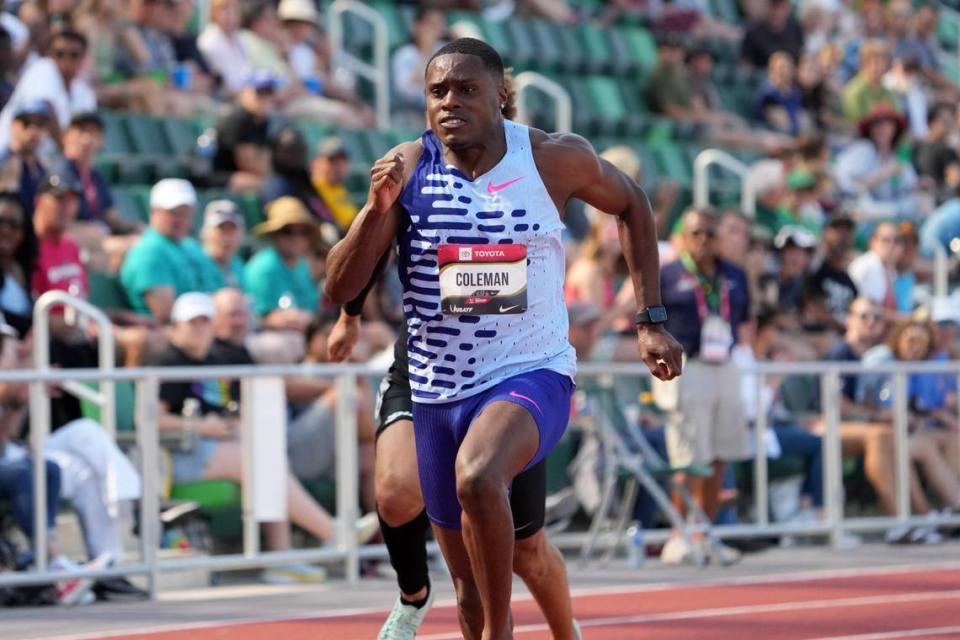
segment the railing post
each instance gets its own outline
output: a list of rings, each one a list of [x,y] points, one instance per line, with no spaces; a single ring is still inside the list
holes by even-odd
[[[727,152],[717,149],[707,149],[698,154],[694,162],[693,173],[693,190],[694,206],[700,208],[708,207],[710,203],[709,190],[709,166],[716,164],[740,177],[741,189],[741,205],[744,214],[752,218],[755,216],[755,192],[751,178],[749,166]]]
[[[938,244],[933,247],[934,259],[934,294],[935,298],[945,298],[948,294],[948,279],[949,263],[947,251],[940,245]]]
[[[158,464],[160,460],[159,435],[159,380],[153,376],[138,380],[136,387],[136,428],[137,440],[141,455],[142,495],[140,506],[140,537],[143,563],[149,568],[148,581],[148,588],[151,598],[155,599],[159,586],[159,567],[158,552],[160,544],[160,515],[159,500],[162,489],[159,482],[159,471]]]
[[[893,375],[893,398],[894,420],[893,425],[894,437],[895,476],[897,519],[903,521],[907,520],[911,515],[910,502],[910,460],[908,438],[907,389],[906,373],[898,372]]]
[[[768,465],[766,453],[765,437],[768,426],[767,414],[763,400],[763,392],[765,384],[765,373],[757,372],[755,376],[756,382],[755,446],[754,481],[754,491],[756,498],[756,515],[757,523],[761,526],[769,525],[768,470]]]
[[[375,94],[377,126],[381,129],[390,129],[390,110],[389,47],[389,31],[386,21],[375,9],[354,0],[335,0],[328,9],[328,30],[334,67],[342,68],[362,76],[373,83]],[[370,24],[374,30],[373,47],[373,64],[365,62],[346,50],[343,20],[346,13],[351,13]]]
[[[345,564],[345,577],[349,583],[356,583],[359,579],[359,549],[355,526],[359,516],[357,504],[359,491],[358,474],[357,405],[357,383],[354,375],[346,373],[337,376],[336,381],[337,394],[336,417],[336,477],[337,511],[340,544],[346,553]]]
[[[572,130],[572,103],[568,92],[562,85],[538,73],[530,71],[526,71],[517,75],[514,80],[517,103],[517,120],[526,124],[531,124],[531,119],[527,106],[527,97],[528,89],[533,88],[538,89],[554,100],[555,109],[555,120],[554,131],[561,132],[568,132]]]
[[[48,541],[47,522],[47,496],[45,443],[51,427],[50,399],[45,382],[34,382],[29,385],[29,402],[30,438],[33,461],[34,538],[35,565],[38,571],[45,571],[47,567],[47,545]],[[49,321],[42,295],[35,305],[33,323],[34,338],[33,347],[34,368],[41,373],[50,371],[49,334]]]
[[[824,455],[824,494],[825,510],[830,528],[832,545],[837,549],[841,544],[843,528],[844,489],[842,479],[842,459],[840,435],[840,375],[835,369],[828,369],[821,377],[821,391],[824,425],[823,443]]]
[[[241,411],[241,428],[242,476],[243,480],[241,484],[242,498],[243,550],[244,555],[249,558],[255,557],[260,552],[260,530],[255,511],[254,450],[254,443],[252,411]],[[242,399],[253,397],[251,387],[253,383],[253,379],[246,377],[240,381],[240,395]]]

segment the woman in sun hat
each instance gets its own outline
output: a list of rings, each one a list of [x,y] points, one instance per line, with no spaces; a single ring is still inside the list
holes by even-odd
[[[856,202],[856,217],[868,220],[876,220],[882,218],[913,218],[919,217],[917,193],[918,179],[915,171],[910,163],[897,156],[897,147],[907,127],[906,118],[890,105],[881,102],[874,105],[868,114],[858,122],[859,140],[852,144],[838,156],[835,165],[835,172],[838,188],[845,197]]]

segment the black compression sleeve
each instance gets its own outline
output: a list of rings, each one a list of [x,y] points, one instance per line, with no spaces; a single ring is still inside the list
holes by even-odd
[[[352,316],[359,316],[362,312],[363,307],[367,296],[373,287],[379,280],[384,271],[389,260],[390,253],[388,249],[381,258],[374,270],[369,281],[355,298],[343,305],[343,309],[346,314]]]

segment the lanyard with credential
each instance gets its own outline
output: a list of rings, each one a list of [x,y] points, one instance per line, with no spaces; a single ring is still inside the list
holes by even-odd
[[[710,314],[705,292],[699,276],[699,271],[691,258],[686,253],[683,257],[683,263],[689,275],[693,289],[698,311],[701,321],[704,321]],[[720,303],[720,314],[722,319],[729,323],[731,319],[731,314],[729,296],[729,286],[725,279],[718,273],[717,279],[719,283]]]

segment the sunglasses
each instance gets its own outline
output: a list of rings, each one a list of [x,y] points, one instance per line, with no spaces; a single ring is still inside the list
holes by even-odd
[[[83,51],[76,49],[58,49],[53,51],[53,57],[57,59],[61,59],[78,60],[83,56]]]
[[[865,321],[880,321],[883,319],[883,315],[878,313],[870,312],[862,312],[854,315],[859,319]]]
[[[309,236],[309,230],[306,226],[298,225],[288,225],[281,228],[277,233],[283,236]]]
[[[24,225],[22,220],[6,217],[0,217],[0,227],[5,227],[9,229],[14,231],[18,231],[23,229]]]
[[[261,97],[271,97],[275,95],[275,89],[271,87],[265,87],[263,88],[259,88],[256,90],[256,94]]]
[[[19,119],[25,128],[44,128],[48,125],[48,120],[44,117],[24,117]]]

